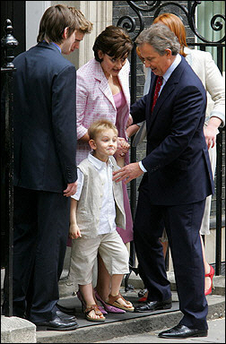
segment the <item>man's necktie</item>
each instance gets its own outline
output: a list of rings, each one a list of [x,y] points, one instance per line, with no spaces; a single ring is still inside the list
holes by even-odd
[[[163,82],[163,78],[162,76],[158,76],[157,79],[155,89],[153,100],[151,112],[153,112],[153,110],[157,100],[159,92]]]

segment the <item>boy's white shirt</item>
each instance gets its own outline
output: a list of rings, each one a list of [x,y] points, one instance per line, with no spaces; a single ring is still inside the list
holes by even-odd
[[[100,219],[98,231],[98,235],[110,233],[116,230],[116,225],[115,221],[116,215],[115,202],[113,194],[113,187],[112,183],[113,171],[113,165],[110,159],[108,160],[108,164],[94,157],[91,151],[88,156],[88,160],[92,163],[98,172],[103,184],[104,184],[103,190],[103,194],[102,205],[100,212]],[[76,194],[71,197],[78,201],[79,201],[83,186],[84,182],[84,176],[81,170],[78,167],[77,171],[78,179],[77,178],[78,185]]]

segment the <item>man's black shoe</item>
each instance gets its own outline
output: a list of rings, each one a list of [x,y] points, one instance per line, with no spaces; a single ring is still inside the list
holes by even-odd
[[[160,332],[158,335],[158,337],[162,338],[166,338],[170,339],[171,338],[179,338],[198,337],[207,337],[208,333],[208,331],[206,330],[192,329],[187,327],[187,326],[179,324],[172,328],[168,330]]]
[[[60,318],[57,315],[53,320],[44,322],[36,323],[34,324],[38,327],[37,328],[38,331],[43,330],[48,330],[65,331],[74,330],[78,328],[78,325],[76,321],[74,320],[68,320]]]
[[[64,320],[64,319],[67,320],[71,321],[72,320],[76,320],[76,317],[74,315],[70,315],[65,313],[58,309],[56,312],[56,315],[60,318]]]
[[[145,303],[136,307],[135,308],[134,312],[138,312],[140,313],[153,311],[157,310],[170,309],[172,306],[172,300],[170,297],[170,299],[163,301],[148,301]]]

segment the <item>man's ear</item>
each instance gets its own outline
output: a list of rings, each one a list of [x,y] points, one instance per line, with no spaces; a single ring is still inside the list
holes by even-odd
[[[171,49],[166,49],[165,52],[167,57],[171,57],[172,56],[172,52]]]
[[[96,148],[96,144],[94,140],[92,139],[90,139],[89,142],[90,148],[93,150],[97,149]]]
[[[67,28],[64,28],[63,35],[62,35],[64,39],[67,39],[68,37],[69,27],[65,27]]]

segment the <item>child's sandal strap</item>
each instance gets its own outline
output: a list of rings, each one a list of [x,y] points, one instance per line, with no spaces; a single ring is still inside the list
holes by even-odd
[[[102,312],[99,310],[98,305],[94,304],[95,305],[92,305],[86,308],[84,312],[85,314],[89,314],[92,310],[94,311],[96,315],[101,316],[103,316]]]

